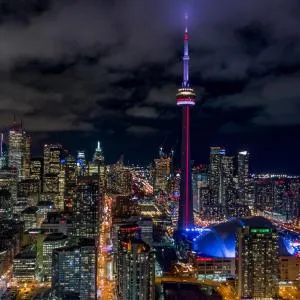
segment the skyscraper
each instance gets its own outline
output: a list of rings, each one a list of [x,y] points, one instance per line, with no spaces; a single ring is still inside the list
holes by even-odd
[[[10,130],[9,131],[8,141],[9,149],[8,155],[9,167],[12,168],[16,169],[18,172],[19,177],[20,177],[22,164],[22,158],[24,146],[23,135],[22,128],[16,126]]]
[[[211,194],[211,203],[214,205],[222,205],[223,201],[222,194],[222,162],[223,158],[225,155],[225,149],[224,149],[220,147],[211,147],[210,150],[210,156],[209,177],[209,183]]]
[[[239,199],[241,203],[246,204],[248,196],[249,172],[249,152],[245,151],[242,151],[238,153],[238,189]]]
[[[96,278],[96,254],[95,241],[92,239],[82,239],[78,245],[56,249],[53,251],[52,270],[52,286],[55,299],[65,299],[69,297],[68,299],[95,300],[96,286],[95,282]]]
[[[109,171],[107,188],[112,193],[126,196],[132,194],[132,173],[130,169],[124,165],[122,160],[119,160],[116,164],[112,165]]]
[[[7,168],[8,164],[8,153],[6,145],[4,145],[4,134],[2,133],[0,133],[0,169],[2,169]]]
[[[77,170],[78,174],[82,176],[86,175],[87,171],[87,162],[85,152],[84,150],[79,150],[77,153]]]
[[[155,195],[156,194],[160,192],[167,192],[168,185],[168,181],[170,178],[172,162],[172,158],[168,156],[161,156],[161,157],[154,160],[154,177],[153,175],[154,182],[153,187]]]
[[[3,166],[3,152],[4,138],[4,134],[2,133],[0,133],[0,168],[4,167]]]
[[[93,162],[88,164],[88,174],[91,175],[98,175],[99,177],[99,186],[101,197],[103,197],[106,192],[107,186],[107,171],[106,166],[104,161],[104,157],[102,149],[100,146],[100,142],[98,141],[93,157]]]
[[[61,145],[59,144],[45,144],[44,147],[44,174],[59,174],[60,170],[61,157],[62,155],[63,150]]]
[[[76,160],[73,156],[70,155],[66,157],[66,160],[64,165],[65,175],[65,208],[72,210],[74,204],[73,202],[75,197],[76,183],[76,173],[77,169]]]
[[[44,278],[44,279],[48,280],[51,279],[52,274],[51,269],[52,271],[52,258],[53,250],[58,248],[65,247],[67,243],[67,236],[61,233],[54,233],[47,235],[47,236],[43,242],[42,249],[42,271]]]
[[[204,203],[205,202],[202,196],[203,196],[203,191],[208,188],[208,180],[207,167],[203,165],[201,165],[194,168],[193,167],[192,176],[193,196],[193,207],[194,211],[201,213],[203,213]]]
[[[61,163],[65,161],[65,151],[60,144],[45,144],[44,147],[44,166],[43,189],[43,193],[48,195],[52,197],[55,203],[56,208],[60,210],[64,210],[64,199],[65,177],[65,171]]]
[[[191,170],[190,147],[190,111],[191,107],[195,105],[196,96],[194,90],[190,87],[189,78],[189,44],[188,46],[189,37],[187,23],[188,16],[186,14],[185,18],[186,22],[186,26],[184,34],[184,44],[183,67],[183,80],[181,88],[179,88],[176,97],[177,105],[182,107],[182,128],[181,163],[181,180],[180,195],[179,206],[178,229],[180,230],[188,227],[193,225],[193,206],[192,187]]]
[[[0,215],[3,216],[8,217],[8,218],[12,217],[13,211],[13,209],[17,202],[17,181],[18,177],[17,172],[16,170],[0,170]]]
[[[24,179],[29,178],[30,172],[30,160],[31,140],[30,136],[23,130],[21,125],[14,124],[14,127],[9,130],[8,143],[8,163],[9,167],[17,170],[18,174],[18,179],[20,180]]]
[[[255,299],[274,299],[277,293],[278,285],[278,235],[275,229],[268,228],[244,227],[239,229],[237,234],[236,249],[237,266],[236,271],[238,279],[238,294],[240,298]]]
[[[117,272],[117,294],[118,300],[149,300],[153,299],[154,277],[154,258],[150,250],[150,246],[139,238],[139,227],[135,225],[120,226],[119,235],[118,255]]]
[[[30,175],[31,179],[37,180],[41,181],[42,177],[42,165],[43,167],[42,159],[36,158],[32,159],[31,158],[30,169]]]
[[[24,144],[24,148],[22,164],[22,178],[25,179],[29,179],[30,177],[31,156],[31,146],[32,142],[31,140],[31,136],[24,132],[23,134]]]
[[[97,148],[95,150],[93,157],[93,162],[104,162],[104,158],[101,146],[100,145],[100,141],[98,141],[97,144]]]
[[[222,189],[221,193],[222,200],[222,204],[227,211],[227,213],[229,208],[232,208],[235,204],[235,185],[233,180],[234,166],[234,158],[230,156],[223,156],[222,159]],[[230,213],[227,214],[230,216]]]
[[[75,193],[74,206],[73,210],[74,212],[74,228],[76,237],[93,238],[97,238],[99,223],[99,207],[100,203],[99,190],[99,180],[98,176],[79,176],[77,180],[77,185]]]

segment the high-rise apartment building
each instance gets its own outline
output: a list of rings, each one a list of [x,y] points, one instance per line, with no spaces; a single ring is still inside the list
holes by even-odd
[[[150,250],[150,246],[143,241],[138,237],[139,233],[138,226],[120,226],[118,252],[117,275],[117,298],[120,300],[147,300],[154,299],[154,258]]]
[[[222,167],[221,172],[222,188],[221,193],[222,201],[222,205],[224,205],[227,210],[235,206],[235,202],[236,195],[235,191],[234,174],[234,158],[230,156],[223,156],[222,159]]]
[[[211,203],[214,205],[222,205],[223,203],[223,198],[222,191],[223,193],[222,184],[222,162],[223,158],[225,155],[225,149],[224,149],[220,147],[211,147],[210,150],[210,156],[209,177],[209,183],[211,194]]]
[[[195,211],[200,212],[198,213],[203,212],[205,202],[206,198],[205,200],[203,196],[203,191],[208,188],[208,171],[206,166],[202,165],[201,165],[194,168],[193,167],[192,173],[192,177],[193,197],[193,207]]]
[[[247,204],[248,200],[249,192],[248,187],[249,189],[249,152],[247,151],[242,151],[238,153],[238,175],[237,173],[238,181],[238,192],[240,203],[245,204]]]
[[[238,280],[238,296],[243,299],[273,299],[276,297],[278,288],[279,269],[278,262],[278,235],[275,229],[269,228],[243,227],[238,230],[236,244],[236,272]]]
[[[52,270],[52,281],[53,295],[54,299],[67,299],[94,300],[96,297],[96,248],[94,239],[82,239],[78,245],[67,247],[57,249],[53,251]]]
[[[234,179],[234,158],[230,156],[225,156],[225,149],[220,147],[211,147],[210,152],[209,180],[209,187],[210,199],[209,203],[210,209],[210,213],[214,216],[223,218],[226,216],[230,216],[235,213],[236,195],[236,191]]]
[[[269,175],[266,174],[262,176],[257,176],[252,178],[254,190],[254,204],[255,208],[262,211],[267,210],[275,212],[280,214],[284,220],[295,221],[299,219],[300,207],[299,201],[300,193],[300,179],[296,177],[291,176],[290,178],[289,176],[275,175],[277,174]]]

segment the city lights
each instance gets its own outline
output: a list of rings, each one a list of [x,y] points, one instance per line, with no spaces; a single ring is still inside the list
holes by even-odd
[[[263,300],[300,300],[300,175],[288,174],[285,168],[297,164],[291,153],[299,154],[299,139],[292,134],[285,136],[287,131],[299,133],[299,62],[290,59],[300,48],[293,38],[299,30],[297,12],[285,3],[279,9],[288,9],[289,17],[279,31],[277,19],[282,18],[282,12],[271,15],[261,3],[255,8],[256,0],[243,11],[245,1],[239,1],[239,9],[232,3],[218,3],[194,4],[197,9],[185,14],[181,42],[174,43],[174,22],[167,19],[178,1],[159,1],[159,6],[152,1],[112,1],[113,5],[99,1],[40,1],[2,0],[0,4],[0,123],[4,130],[0,134],[0,300],[170,300],[174,299],[233,300],[250,299]],[[181,82],[176,92],[173,87],[179,60],[174,56],[182,45]],[[196,14],[201,10],[200,27],[188,22],[188,15]],[[190,40],[190,30],[200,32]],[[12,111],[14,116],[12,125],[7,121]],[[279,159],[275,156],[277,146],[281,150]],[[158,30],[164,24],[173,27]],[[171,2],[170,10],[162,9]],[[215,49],[217,44],[222,44],[222,49]],[[168,96],[173,88],[173,100]],[[291,146],[286,142],[292,136]],[[228,17],[231,21],[223,26]]]

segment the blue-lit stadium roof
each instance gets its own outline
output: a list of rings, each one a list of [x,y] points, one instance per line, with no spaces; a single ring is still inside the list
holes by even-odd
[[[215,225],[209,227],[205,230],[199,231],[196,236],[195,233],[192,235],[193,241],[193,250],[201,256],[216,257],[230,258],[235,257],[235,238],[238,227],[246,226],[259,227],[268,227],[273,228],[275,227],[269,220],[262,217],[249,217],[251,218],[233,219],[226,222]],[[295,251],[296,251],[291,245],[292,240],[298,238],[295,236],[289,235],[279,231],[279,254],[282,256],[287,256],[296,254]]]

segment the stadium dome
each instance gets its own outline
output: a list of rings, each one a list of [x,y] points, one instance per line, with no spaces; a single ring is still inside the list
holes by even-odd
[[[210,229],[199,234],[197,237],[193,239],[193,249],[198,255],[212,257],[226,258],[230,258],[235,257],[235,241],[236,233],[238,228],[243,226],[258,227],[263,227],[276,228],[269,220],[262,217],[248,217],[250,218],[232,219],[226,222],[215,225],[208,227]],[[294,248],[290,246],[290,241],[282,234],[284,233],[279,233],[279,256],[287,256],[295,254]]]

